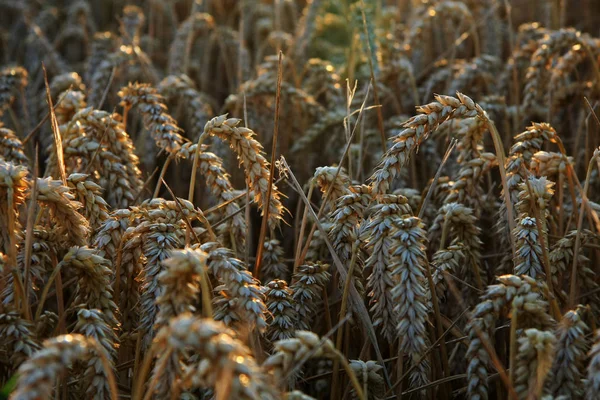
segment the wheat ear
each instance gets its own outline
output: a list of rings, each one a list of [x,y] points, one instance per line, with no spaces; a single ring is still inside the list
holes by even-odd
[[[373,325],[380,328],[383,335],[391,341],[396,335],[396,328],[393,322],[396,316],[394,304],[391,291],[394,286],[390,261],[391,261],[391,249],[395,244],[391,237],[393,225],[400,220],[403,215],[411,214],[411,209],[405,196],[383,195],[378,199],[379,203],[371,207],[370,211],[372,216],[361,228],[360,239],[366,243],[365,248],[370,254],[365,263],[365,269],[372,271],[367,280],[367,288],[371,306],[370,310],[373,320]]]
[[[261,332],[267,327],[266,316],[266,307],[264,300],[263,288],[258,284],[260,284],[250,273],[246,268],[242,261],[234,257],[230,250],[220,246],[218,243],[210,242],[202,245],[200,248],[208,254],[208,267],[211,274],[218,280],[222,287],[217,287],[216,290],[225,289],[225,291],[235,302],[235,306],[237,313],[243,317],[245,323]]]
[[[296,273],[293,277],[291,288],[293,293],[294,306],[297,313],[297,328],[303,330],[309,329],[317,311],[317,307],[322,296],[322,293],[331,276],[328,271],[329,265],[318,262],[316,263],[310,263],[299,266]]]
[[[116,400],[118,395],[115,379],[108,362],[105,350],[93,339],[77,334],[59,336],[42,342],[42,349],[36,352],[29,360],[22,364],[18,371],[19,376],[16,389],[10,396],[10,400],[49,400],[53,392],[53,387],[56,381],[67,368],[77,361],[86,362],[96,359],[97,363],[96,368],[104,380],[108,382],[111,400]],[[101,397],[92,397],[99,400]]]
[[[18,93],[27,86],[28,80],[28,74],[25,68],[16,66],[17,67],[5,67],[0,70],[0,118],[6,110],[11,106],[17,93]]]
[[[480,302],[475,308],[471,316],[467,329],[469,340],[468,350],[466,356],[468,362],[467,375],[467,398],[484,400],[488,398],[487,383],[488,374],[487,367],[490,361],[490,356],[485,348],[492,343],[492,333],[498,319],[507,313],[512,312],[518,320],[518,328],[524,328],[534,326],[542,329],[552,326],[553,322],[547,311],[548,305],[541,293],[545,290],[545,285],[527,276],[503,275],[498,278],[499,284],[488,286]]]
[[[155,331],[168,326],[171,319],[187,313],[193,313],[195,309],[194,304],[197,300],[200,289],[200,279],[202,275],[202,269],[206,267],[207,254],[201,251],[187,248],[182,250],[175,250],[171,252],[170,257],[162,262],[165,269],[159,274],[158,279],[162,289],[162,293],[156,300],[159,310],[156,318]],[[163,364],[157,363],[153,373],[153,379],[157,380],[156,395],[160,398],[168,398],[169,393],[175,389],[177,377],[180,373],[181,354],[174,352],[169,359],[165,359]]]
[[[12,130],[2,127],[0,123],[0,160],[26,166],[30,162],[25,154],[23,145],[21,141]]]
[[[171,353],[191,350],[197,359],[195,363],[186,367],[181,375],[177,389],[200,388],[213,388],[217,396],[227,393],[230,397],[242,400],[258,398],[272,400],[276,398],[276,392],[268,382],[265,375],[256,363],[248,348],[238,340],[234,338],[234,333],[227,328],[221,323],[206,319],[201,319],[188,314],[184,314],[169,321],[169,325],[161,329],[157,334],[154,344],[155,349],[161,349],[160,357],[157,361],[157,366],[163,365]]]
[[[37,183],[38,196],[36,200],[49,209],[52,216],[58,223],[62,234],[67,237],[69,242],[80,246],[86,244],[90,233],[90,229],[88,221],[78,211],[83,205],[76,201],[74,196],[68,186],[64,186],[61,181],[53,180],[50,178],[38,178]]]
[[[279,340],[288,339],[293,337],[295,329],[297,315],[294,308],[293,291],[287,285],[285,281],[277,279],[267,283],[267,289],[265,293],[267,309],[271,315],[266,335],[272,343]]]
[[[262,145],[254,138],[256,134],[250,129],[243,127],[239,127],[241,120],[234,118],[227,119],[227,115],[222,115],[209,121],[205,126],[203,135],[211,135],[216,136],[223,140],[228,142],[240,161],[245,167],[248,184],[254,195],[254,199],[264,213],[266,209],[267,196],[270,173],[269,163],[264,156],[264,150]],[[278,189],[273,185],[270,199],[270,203],[268,207],[269,226],[273,229],[279,225],[279,221],[283,218],[284,208],[280,200],[281,195]]]
[[[514,387],[519,399],[525,399],[532,395],[538,398],[542,395],[545,382],[548,377],[555,354],[555,338],[552,332],[535,329],[527,329],[522,337],[518,338],[518,351],[517,355]]]
[[[145,128],[149,130],[157,145],[169,153],[175,154],[181,147],[185,139],[181,136],[182,130],[177,123],[168,113],[163,97],[159,95],[157,90],[148,84],[131,84],[121,89],[118,94],[121,99],[121,105],[128,110],[137,105],[143,117]]]
[[[574,310],[570,310],[564,314],[555,332],[556,340],[556,355],[552,366],[551,377],[546,384],[553,396],[566,396],[570,398],[582,398],[583,392],[582,379],[587,350],[589,346],[587,335],[591,331],[583,319],[585,311],[584,306],[579,306]]]

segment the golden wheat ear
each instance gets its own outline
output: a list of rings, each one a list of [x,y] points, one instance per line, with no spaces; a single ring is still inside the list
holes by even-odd
[[[54,386],[58,378],[76,362],[84,362],[93,374],[98,373],[94,384],[88,387],[85,395],[90,398],[101,398],[96,396],[98,385],[108,384],[108,390],[103,398],[117,399],[117,389],[114,375],[107,360],[106,352],[95,339],[76,334],[60,336],[44,341],[40,350],[34,353],[32,357],[19,368],[18,373],[17,387],[9,398],[13,400],[25,400],[50,399],[54,390]]]

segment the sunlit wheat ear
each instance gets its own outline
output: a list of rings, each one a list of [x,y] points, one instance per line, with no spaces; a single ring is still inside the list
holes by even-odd
[[[493,345],[493,330],[498,319],[507,315],[512,311],[516,311],[518,318],[518,328],[536,327],[542,329],[546,329],[552,326],[554,321],[548,314],[548,303],[544,299],[542,293],[547,290],[544,284],[527,276],[503,275],[498,278],[499,284],[488,286],[480,302],[473,311],[467,328],[468,336],[468,349],[466,357],[468,362],[467,373],[468,389],[467,394],[469,398],[488,399],[488,366],[490,362],[490,357],[485,349],[484,342]]]
[[[297,314],[294,308],[293,292],[287,285],[285,281],[276,279],[267,284],[267,288],[265,293],[267,309],[271,315],[266,335],[271,342],[275,342],[279,340],[286,339],[293,337],[295,329]]]
[[[141,245],[135,247],[130,251],[122,252],[120,268],[120,276],[114,278],[120,280],[119,285],[119,307],[122,312],[122,323],[124,331],[129,331],[132,326],[137,326],[137,320],[139,313],[139,309],[138,304],[140,296],[140,282],[136,279],[143,267]],[[100,255],[112,262],[114,268],[116,268],[117,256],[118,250],[122,239],[125,232],[130,225],[137,222],[133,216],[131,211],[127,209],[119,209],[112,212],[109,216],[99,228],[93,242],[94,247],[98,250]]]
[[[169,325],[162,328],[157,334],[154,345],[158,352],[159,357],[156,362],[157,368],[165,363],[171,353],[178,352],[182,354],[194,354],[196,359],[195,363],[184,367],[183,371],[179,377],[177,388],[172,388],[173,392],[178,389],[203,388],[213,388],[217,398],[227,395],[231,398],[245,400],[261,398],[273,400],[277,398],[275,389],[269,384],[265,375],[252,356],[249,349],[235,337],[234,333],[221,323],[206,319],[201,319],[188,314],[184,314],[169,321]]]
[[[82,158],[82,162],[87,168],[87,164],[94,160],[91,170],[95,171],[99,176],[97,183],[104,189],[107,202],[113,207],[125,208],[132,204],[143,184],[139,167],[139,160],[135,153],[135,149],[132,141],[125,129],[117,114],[112,114],[90,108],[86,108],[74,115],[70,126],[83,128],[85,136],[81,133],[76,137],[64,144],[65,154],[73,157],[78,156]]]
[[[63,92],[59,95],[58,100],[60,103],[56,105],[55,113],[59,126],[68,123],[75,114],[80,110],[87,106],[85,99],[85,93],[78,91],[71,91],[69,92]]]
[[[0,348],[5,351],[8,356],[9,365],[6,371],[11,375],[17,367],[33,355],[40,347],[34,327],[31,322],[23,318],[19,312],[3,309],[0,313],[0,341],[2,344]]]
[[[337,351],[332,341],[328,339],[321,340],[318,335],[309,331],[297,330],[294,338],[283,340],[274,343],[274,352],[263,364],[263,369],[272,375],[277,385],[287,386],[288,382],[283,381],[288,374],[291,381],[293,382],[299,371],[300,364],[314,358],[344,359],[342,354]],[[295,374],[290,375],[295,370]]]
[[[568,165],[574,165],[574,161],[573,157],[568,157],[558,152],[553,152],[539,151],[534,154],[530,163],[530,169],[535,175],[537,177],[545,176],[558,181],[558,176],[562,175],[563,179],[566,175]]]
[[[61,181],[53,180],[50,178],[38,178],[37,183],[37,188],[38,192],[37,201],[49,209],[53,221],[57,222],[60,232],[65,236],[67,243],[71,243],[77,245],[86,245],[90,232],[89,222],[77,211],[83,206],[75,198],[68,186],[64,186]]]
[[[187,74],[185,68],[188,64],[192,47],[195,41],[209,35],[214,28],[215,24],[213,17],[209,14],[203,13],[196,13],[189,16],[178,28],[174,39],[169,50],[168,71],[170,75]]]
[[[229,249],[222,247],[216,242],[203,244],[200,248],[208,254],[208,265],[209,271],[226,290],[231,297],[236,300],[236,305],[237,311],[243,318],[243,322],[247,324],[252,329],[256,329],[261,333],[267,328],[266,315],[266,306],[264,302],[264,288],[260,286],[260,282],[253,277],[242,261],[234,257],[232,252]]]
[[[108,364],[113,370],[115,365],[119,344],[119,340],[114,330],[107,324],[105,315],[99,309],[84,309],[77,312],[77,323],[73,331],[95,340],[104,350],[107,356]],[[96,399],[106,399],[110,398],[110,388],[102,370],[97,369],[100,360],[96,357],[92,357],[87,363],[83,379],[82,386],[85,387],[86,396]]]
[[[143,255],[143,266],[137,278],[141,284],[140,313],[141,313],[139,330],[143,333],[143,343],[145,347],[150,345],[154,332],[154,327],[158,310],[156,299],[163,293],[158,280],[159,275],[164,269],[162,261],[168,258],[172,250],[182,248],[185,242],[185,235],[186,225],[183,220],[184,214],[190,222],[199,218],[193,205],[184,199],[178,199],[178,203],[160,198],[144,201],[135,211],[135,215],[139,218],[138,222],[127,230],[121,240],[123,244],[123,259],[128,258],[132,260],[139,255]]]
[[[21,235],[21,225],[19,221],[19,207],[25,202],[27,191],[31,185],[28,176],[29,172],[27,168],[8,162],[0,161],[0,249],[5,254],[10,254],[12,250],[12,246],[16,246],[18,243],[11,243],[11,235],[14,235],[14,239],[18,239]]]
[[[197,300],[200,289],[199,285],[202,271],[206,266],[208,255],[202,251],[197,249],[194,250],[187,248],[180,250],[174,250],[170,253],[170,257],[161,262],[166,268],[159,274],[158,278],[159,282],[162,287],[162,294],[156,299],[159,309],[156,322],[156,329],[166,325],[169,319],[186,312],[195,312],[194,304]]]
[[[158,147],[170,153],[176,153],[184,142],[184,138],[181,135],[182,131],[175,120],[169,115],[163,97],[159,95],[157,90],[148,84],[130,83],[129,85],[121,89],[118,94],[121,99],[121,105],[129,109],[138,105],[139,110],[143,117],[144,125],[154,139]]]
[[[418,115],[413,117],[404,123],[405,129],[393,138],[393,145],[386,153],[370,179],[374,195],[385,194],[389,189],[391,184],[402,168],[407,164],[412,152],[424,141],[431,132],[436,130],[440,124],[450,119],[474,117],[487,118],[481,108],[468,97],[458,92],[458,98],[447,96],[436,96],[436,101],[422,106],[417,107]]]
[[[366,362],[359,360],[350,360],[350,366],[358,379],[364,392],[368,394],[368,399],[379,399],[383,398],[385,390],[385,383],[384,379],[381,375],[381,370],[384,368],[376,362],[371,360]],[[353,390],[353,398],[357,398],[355,393]]]
[[[83,214],[88,221],[92,230],[95,231],[101,226],[108,217],[109,213],[108,205],[102,196],[102,188],[91,180],[88,180],[89,176],[85,174],[72,174],[68,176],[67,181],[68,186],[76,193],[77,198],[83,205]]]
[[[2,127],[0,123],[0,160],[26,166],[30,162],[24,152],[24,148],[20,138],[18,138],[12,130]]]
[[[319,187],[324,197],[330,189],[331,190],[326,205],[328,210],[333,210],[338,199],[342,196],[350,193],[350,188],[351,181],[346,172],[345,169],[340,167],[339,174],[337,167],[318,167],[315,171],[313,178],[316,183]]]
[[[172,251],[170,257],[162,262],[166,269],[159,274],[158,279],[162,289],[162,293],[156,300],[159,310],[156,318],[155,331],[168,325],[170,320],[178,316],[196,311],[194,305],[199,297],[200,287],[199,287],[202,271],[206,266],[207,254],[199,250],[187,249]],[[169,394],[175,385],[180,372],[181,354],[174,352],[169,359],[165,359],[160,369],[154,368],[153,377],[157,380],[156,395],[160,398],[168,398]]]
[[[524,331],[524,335],[518,339],[518,348],[516,360],[516,365],[514,389],[520,399],[526,399],[532,392],[537,397],[541,395],[553,361],[555,356],[555,344],[556,340],[552,332],[535,329],[528,329]]]
[[[267,206],[266,204],[270,173],[269,162],[265,159],[263,146],[255,139],[256,134],[251,129],[239,126],[241,120],[234,118],[227,119],[227,115],[222,115],[209,121],[205,126],[203,135],[213,135],[227,142],[236,154],[241,164],[243,164],[246,172],[246,178],[255,200],[262,212],[264,212]],[[273,183],[269,206],[269,226],[274,229],[278,226],[283,216],[284,208],[280,200],[281,194]]]
[[[284,250],[279,240],[275,239],[271,239],[264,242],[262,273],[261,280],[265,282],[278,279],[282,279],[284,280],[288,278],[290,274],[290,270],[284,260]]]
[[[316,263],[310,263],[299,266],[296,273],[292,279],[292,283],[290,287],[292,290],[295,309],[297,313],[297,328],[303,330],[309,330],[322,298],[324,289],[328,283],[331,276],[328,271],[329,265],[318,262]]]
[[[410,359],[410,364],[414,369],[410,376],[411,386],[421,386],[429,383],[429,365],[425,355],[428,344],[426,327],[428,319],[429,297],[427,293],[427,283],[425,275],[425,266],[427,262],[426,250],[427,238],[422,222],[419,218],[406,215],[395,221],[390,237],[393,245],[390,249],[390,259],[388,268],[394,283],[391,293],[395,314],[397,334],[400,338],[400,350]]]
[[[584,320],[585,307],[579,305],[575,310],[571,310],[564,314],[555,331],[556,341],[555,349],[556,353],[552,366],[551,375],[547,381],[547,387],[552,395],[557,396],[566,396],[569,398],[581,398],[583,394],[583,389],[582,380],[587,351],[589,347],[589,341],[586,336],[591,332]]]
[[[524,178],[522,166],[528,168],[534,154],[541,149],[545,142],[552,142],[556,140],[557,134],[553,127],[546,123],[534,123],[524,131],[513,138],[515,142],[510,149],[506,164],[506,169],[508,182],[508,188],[512,203],[516,204],[518,200],[519,184],[523,182]]]
[[[25,68],[16,66],[14,67],[5,67],[0,70],[0,116],[2,116],[7,109],[10,108],[17,94],[28,85],[28,74]]]
[[[76,362],[90,363],[96,359],[95,368],[98,374],[97,379],[109,382],[113,380],[112,388],[116,389],[112,371],[106,369],[109,365],[106,352],[96,340],[77,334],[59,336],[42,342],[42,349],[33,354],[29,360],[22,364],[18,371],[18,378],[16,388],[9,398],[13,400],[41,400],[50,399],[54,392],[53,388],[58,378],[64,373]],[[89,398],[98,399],[103,397],[94,397],[92,391]],[[88,390],[95,390],[92,386]],[[114,397],[118,393],[113,393]]]
[[[371,312],[374,326],[378,327],[388,340],[392,341],[396,336],[395,318],[396,314],[394,310],[395,306],[391,292],[394,286],[394,282],[392,278],[392,270],[390,269],[391,249],[395,244],[391,237],[392,227],[403,215],[411,214],[411,208],[408,204],[408,200],[404,196],[392,195],[383,195],[378,199],[379,203],[371,207],[371,218],[361,226],[360,239],[366,243],[365,249],[371,252],[364,265],[364,269],[371,272],[367,279],[367,291],[370,298]]]
[[[330,219],[332,223],[329,233],[329,237],[335,250],[342,261],[349,265],[352,257],[352,250],[354,245],[358,239],[361,225],[363,221],[365,211],[369,203],[372,199],[370,187],[365,185],[351,187],[350,193],[339,198],[334,209],[330,215]],[[354,278],[354,284],[359,293],[364,293],[363,261],[362,256],[359,252],[356,258],[353,274]]]
[[[74,306],[83,305],[90,309],[99,309],[102,313],[106,322],[112,330],[119,328],[118,315],[118,309],[113,300],[113,291],[110,284],[113,278],[114,273],[111,268],[111,263],[107,260],[98,254],[97,250],[85,246],[83,247],[72,247],[56,268],[71,269],[78,278],[76,295],[73,302]]]

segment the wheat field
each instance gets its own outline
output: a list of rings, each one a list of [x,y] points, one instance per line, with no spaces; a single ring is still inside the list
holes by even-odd
[[[0,0],[0,400],[344,399],[377,400],[408,399],[535,400],[600,399],[600,111],[600,2],[591,0]]]

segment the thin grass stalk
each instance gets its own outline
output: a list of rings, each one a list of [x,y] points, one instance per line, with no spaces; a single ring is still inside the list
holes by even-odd
[[[592,170],[594,166],[594,163],[600,155],[600,149],[596,149],[588,164],[587,172],[583,190],[581,193],[581,203],[578,220],[574,251],[573,263],[571,273],[571,278],[568,304],[570,308],[574,307],[577,293],[577,280],[578,256],[581,244],[581,232],[583,225],[583,221],[584,209],[588,200],[587,194],[589,189]]]
[[[281,88],[283,73],[283,69],[282,62],[283,54],[279,49],[278,54],[278,65],[277,80],[275,104],[274,131],[272,141],[272,145],[270,169],[268,185],[265,204],[270,205],[273,189],[273,183],[275,168],[275,164],[277,148],[277,141],[279,133],[279,116],[280,110]],[[260,271],[262,263],[262,254],[264,250],[264,244],[268,222],[270,206],[266,206],[264,212],[259,236],[254,275],[258,277],[260,275]]]

